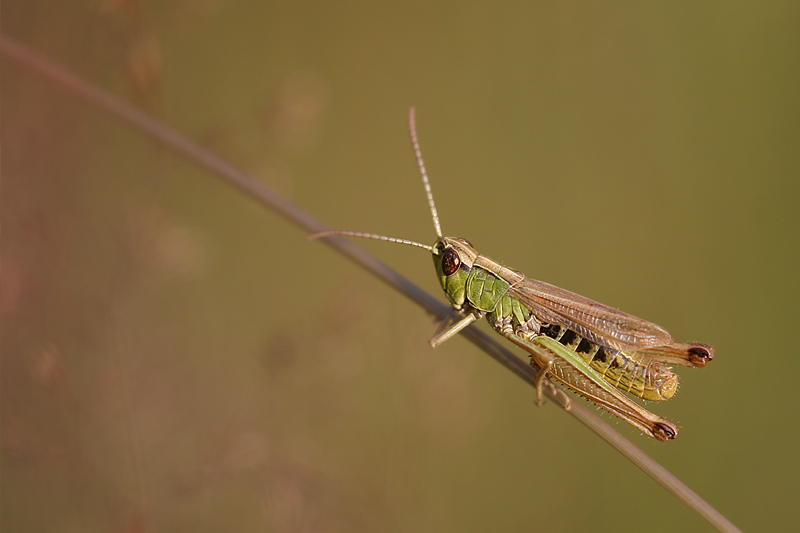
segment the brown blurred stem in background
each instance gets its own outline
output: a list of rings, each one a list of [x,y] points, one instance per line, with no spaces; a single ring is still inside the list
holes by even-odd
[[[329,229],[326,225],[231,165],[130,105],[36,54],[4,35],[0,35],[0,52],[5,60],[9,60],[28,70],[39,74],[88,102],[109,112],[153,138],[157,143],[198,164],[266,207],[270,208],[308,233],[315,233]],[[633,444],[587,407],[579,402],[571,402],[565,393],[550,384],[545,390],[547,397],[585,425],[717,529],[726,532],[738,532],[738,528],[663,467]],[[403,294],[440,320],[454,311],[427,293],[356,245],[340,237],[327,237],[323,242]],[[513,373],[531,385],[535,384],[537,370],[499,344],[487,334],[471,326],[460,333]]]

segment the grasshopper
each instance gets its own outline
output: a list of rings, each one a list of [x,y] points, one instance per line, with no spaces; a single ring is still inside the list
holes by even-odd
[[[438,346],[475,321],[486,318],[493,330],[529,353],[532,365],[539,368],[536,384],[536,402],[541,405],[544,379],[548,374],[569,389],[583,396],[647,434],[661,441],[676,438],[678,425],[646,410],[620,391],[651,401],[669,400],[677,390],[678,377],[668,364],[700,368],[713,358],[713,347],[698,343],[679,343],[661,326],[563,289],[528,277],[478,253],[470,242],[461,238],[443,236],[429,181],[417,139],[413,106],[408,114],[411,141],[425,189],[437,236],[436,242],[431,246],[408,240],[355,231],[329,230],[311,235],[309,239],[335,235],[374,239],[424,248],[432,254],[437,276],[447,299],[458,315],[443,321],[430,341],[432,347]]]

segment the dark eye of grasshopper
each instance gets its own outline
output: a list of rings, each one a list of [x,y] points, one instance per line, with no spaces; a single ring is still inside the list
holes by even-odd
[[[449,276],[455,273],[458,269],[461,261],[458,252],[453,248],[448,248],[443,251],[442,265],[442,269],[445,276]]]

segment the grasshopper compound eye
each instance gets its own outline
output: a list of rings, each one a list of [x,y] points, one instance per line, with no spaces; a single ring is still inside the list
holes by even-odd
[[[445,276],[450,276],[454,274],[458,269],[460,265],[461,261],[458,252],[453,248],[446,248],[443,253],[442,264],[442,269]]]

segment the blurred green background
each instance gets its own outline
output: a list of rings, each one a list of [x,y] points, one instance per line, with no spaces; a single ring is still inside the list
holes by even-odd
[[[793,2],[550,3],[412,2],[253,2],[217,0],[5,1],[1,31],[118,95],[238,166],[322,220],[339,227],[432,242],[435,236],[407,136],[407,108],[416,105],[419,135],[445,233],[467,237],[484,253],[528,274],[662,324],[679,340],[713,343],[717,358],[705,370],[681,369],[682,387],[673,401],[648,407],[682,425],[678,440],[662,444],[604,416],[744,530],[785,530],[796,526],[799,469],[797,412],[800,219],[800,4]],[[436,326],[422,311],[274,214],[93,107],[5,60],[2,66],[2,318],[1,527],[6,531],[703,531],[709,526],[588,431],[550,404],[536,409],[531,389],[460,337],[433,351],[426,345]],[[441,298],[425,251],[365,241],[363,246]]]

